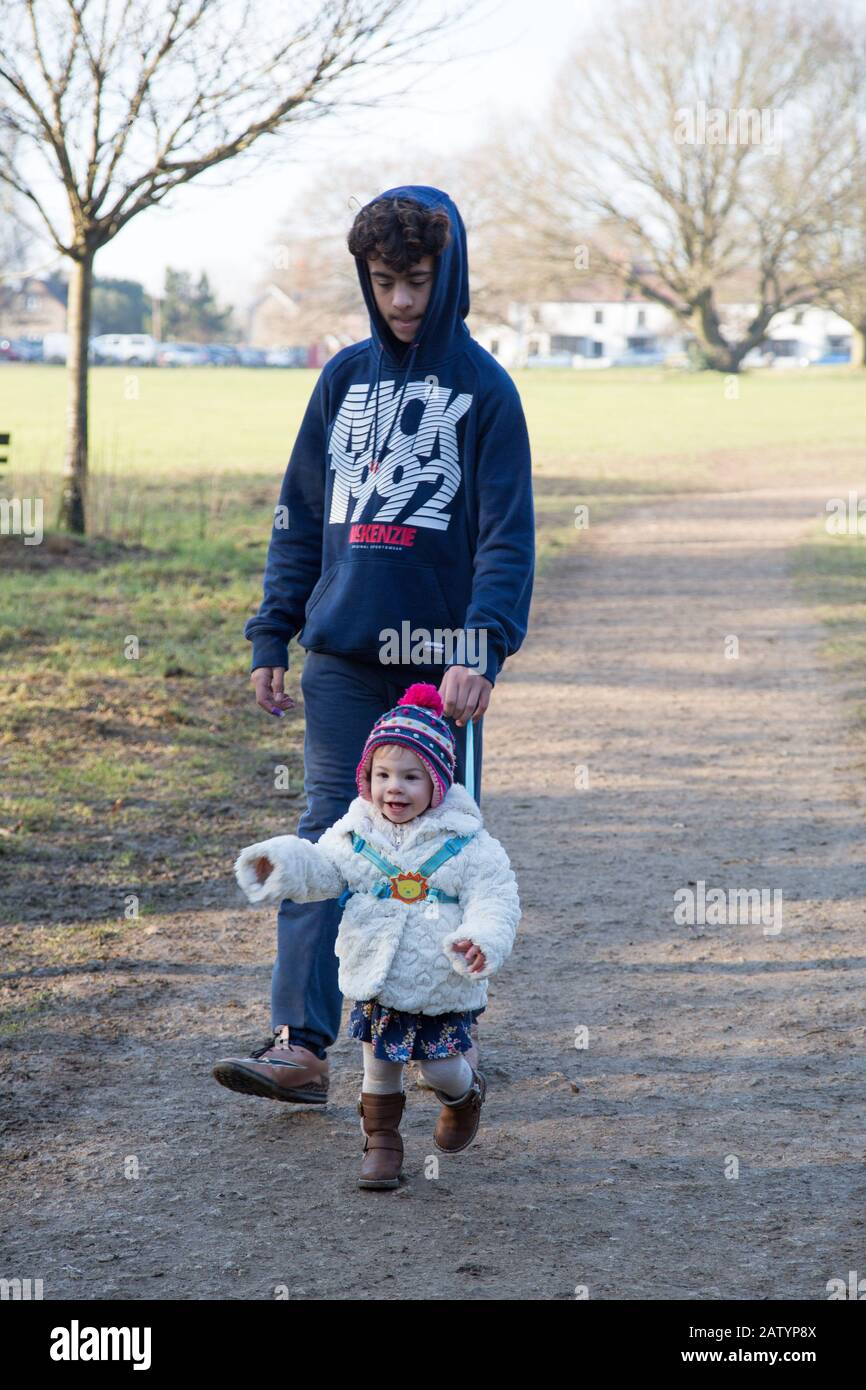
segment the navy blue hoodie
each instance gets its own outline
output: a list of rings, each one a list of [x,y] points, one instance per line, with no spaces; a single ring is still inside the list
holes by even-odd
[[[387,190],[386,196],[407,195],[429,206],[445,206],[451,219],[452,237],[437,258],[428,306],[412,344],[400,343],[378,308],[365,258],[355,260],[370,319],[371,337],[340,351],[321,369],[283,479],[268,551],[261,608],[244,626],[244,636],[254,644],[251,666],[288,666],[287,643],[296,635],[302,647],[376,664],[392,661],[445,668],[453,664],[473,666],[493,682],[506,658],[519,649],[526,632],[534,574],[534,511],[529,440],[520,396],[508,373],[471,336],[465,322],[470,306],[466,233],[460,213],[448,195],[433,187],[409,185]],[[386,657],[386,633],[412,640]],[[465,629],[465,647],[454,644]]]

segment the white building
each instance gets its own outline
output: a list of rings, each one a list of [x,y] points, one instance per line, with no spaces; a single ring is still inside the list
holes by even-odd
[[[599,289],[598,297],[568,301],[510,305],[506,322],[481,324],[473,328],[474,337],[507,368],[555,365],[582,367],[603,367],[623,363],[681,358],[686,351],[689,335],[671,312],[661,304],[634,297],[626,298]],[[829,309],[806,305],[783,311],[771,321],[762,347],[749,355],[748,364],[773,361],[777,365],[806,365],[830,354],[847,354],[851,348],[852,325]],[[720,304],[722,326],[738,336],[758,311],[756,304],[730,302]]]
[[[785,361],[796,362],[802,365],[813,362],[826,355],[850,354],[852,339],[852,325],[833,311],[815,306],[806,305],[793,307],[778,314],[771,322],[766,337],[772,348],[776,363],[780,365]]]

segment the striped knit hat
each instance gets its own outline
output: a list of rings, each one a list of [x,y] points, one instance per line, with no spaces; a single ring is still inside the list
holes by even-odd
[[[439,805],[453,782],[456,763],[456,749],[453,734],[442,716],[443,700],[433,684],[417,683],[410,685],[395,707],[377,719],[367,740],[355,775],[360,796],[371,801],[371,772],[373,752],[379,745],[396,744],[408,747],[422,760],[433,781],[431,809]]]

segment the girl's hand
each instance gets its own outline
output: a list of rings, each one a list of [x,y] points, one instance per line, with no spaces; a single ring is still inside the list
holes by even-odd
[[[274,866],[268,857],[263,855],[253,861],[253,866],[257,879],[259,883],[264,883],[273,871]]]
[[[453,943],[453,948],[461,953],[466,952],[466,962],[469,967],[468,973],[477,973],[484,969],[486,964],[486,958],[483,952],[467,938]]]

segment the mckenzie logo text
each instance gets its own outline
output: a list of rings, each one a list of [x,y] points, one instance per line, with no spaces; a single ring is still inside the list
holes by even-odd
[[[396,524],[374,523],[357,523],[350,525],[349,542],[366,544],[381,543],[411,547],[414,543],[418,528]]]

